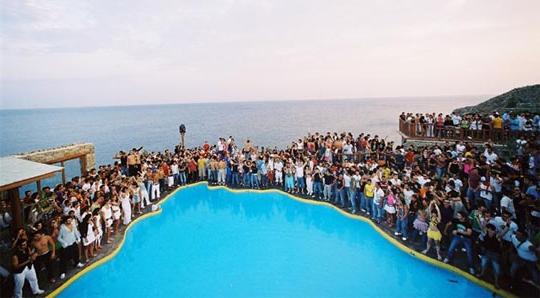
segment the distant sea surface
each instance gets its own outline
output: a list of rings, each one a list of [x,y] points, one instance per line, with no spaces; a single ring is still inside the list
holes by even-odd
[[[346,100],[289,101],[216,103],[105,107],[11,110],[0,110],[0,156],[59,146],[79,142],[90,142],[96,145],[96,165],[112,163],[115,152],[141,146],[150,151],[161,151],[167,148],[172,149],[179,141],[178,125],[185,124],[187,132],[185,138],[186,146],[199,146],[206,140],[214,144],[218,137],[233,136],[238,144],[242,144],[247,137],[259,146],[284,148],[294,140],[304,136],[309,132],[325,132],[330,131],[359,133],[364,132],[375,134],[396,142],[401,142],[398,132],[398,117],[401,112],[439,112],[448,113],[459,107],[477,104],[485,99],[479,97],[462,96],[456,97],[387,98]],[[78,161],[72,161],[66,164],[67,177],[78,175]]]

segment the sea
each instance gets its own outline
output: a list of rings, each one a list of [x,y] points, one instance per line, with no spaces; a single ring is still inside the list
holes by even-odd
[[[411,97],[283,101],[208,103],[71,108],[26,109],[16,110],[0,110],[0,156],[88,141],[96,146],[96,165],[109,164],[114,162],[113,156],[120,150],[126,151],[134,147],[142,146],[149,151],[161,151],[167,148],[172,149],[179,143],[179,125],[184,124],[186,128],[185,143],[187,147],[200,146],[205,142],[216,143],[218,138],[233,136],[238,144],[242,144],[248,138],[257,146],[284,148],[299,138],[313,132],[351,132],[356,135],[362,132],[377,135],[390,141],[401,142],[401,138],[398,132],[398,117],[401,112],[436,112],[449,113],[456,108],[477,104],[485,100],[486,96],[462,96],[444,97]],[[67,178],[79,175],[80,168],[77,159],[65,163]],[[60,179],[59,175],[44,182],[45,185],[57,183]]]

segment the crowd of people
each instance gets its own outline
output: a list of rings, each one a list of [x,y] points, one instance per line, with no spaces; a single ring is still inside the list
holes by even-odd
[[[511,136],[518,137],[525,134],[536,133],[540,132],[540,115],[531,113],[510,113],[506,112],[501,115],[497,112],[486,114],[477,113],[461,115],[457,113],[445,114],[447,115],[432,113],[407,113],[403,112],[400,116],[401,131],[410,136],[433,138],[473,139],[488,140],[492,140],[495,142],[502,142],[506,140]]]
[[[82,177],[75,177],[65,184],[53,188],[45,187],[38,193],[27,192],[23,200],[26,207],[24,214],[29,226],[20,229],[11,242],[12,252],[11,265],[15,296],[20,298],[25,279],[29,281],[33,294],[41,294],[37,279],[46,277],[51,283],[64,279],[68,271],[89,264],[104,245],[110,244],[115,233],[119,233],[139,214],[150,211],[152,206],[164,193],[179,186],[200,181],[236,188],[265,189],[274,187],[305,198],[329,202],[349,212],[370,218],[402,242],[428,255],[450,264],[466,264],[465,269],[481,278],[487,278],[497,287],[518,290],[528,284],[539,288],[540,224],[540,140],[537,133],[521,140],[518,154],[509,159],[499,156],[489,143],[480,148],[462,141],[418,148],[398,146],[375,135],[327,132],[310,134],[293,142],[284,150],[256,147],[249,139],[238,145],[233,137],[219,138],[215,144],[206,143],[196,148],[176,148],[172,151],[146,152],[142,147],[118,154],[114,165],[101,166]]]

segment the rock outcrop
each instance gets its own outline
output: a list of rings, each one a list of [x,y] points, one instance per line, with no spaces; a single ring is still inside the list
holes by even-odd
[[[460,114],[477,113],[490,113],[495,111],[502,112],[525,112],[540,113],[540,84],[517,88],[495,97],[488,100],[475,106],[470,106],[457,109],[453,111]]]

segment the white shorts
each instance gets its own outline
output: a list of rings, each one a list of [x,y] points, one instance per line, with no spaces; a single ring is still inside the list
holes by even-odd
[[[396,210],[394,206],[386,205],[385,204],[384,209],[385,211],[391,214],[395,214],[396,212]]]

